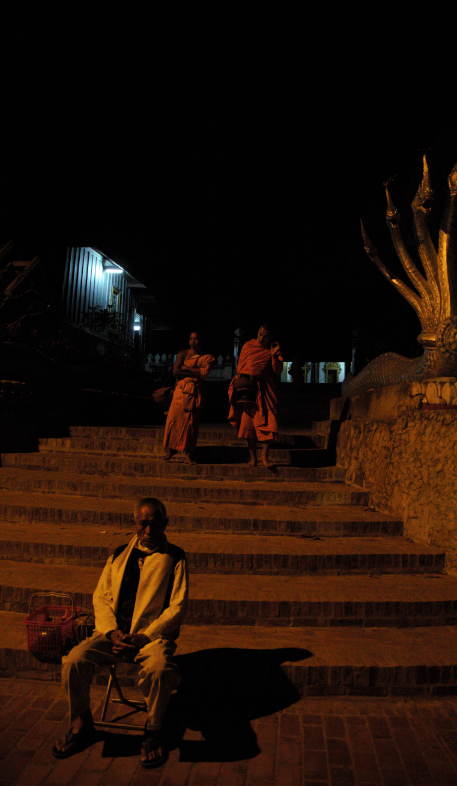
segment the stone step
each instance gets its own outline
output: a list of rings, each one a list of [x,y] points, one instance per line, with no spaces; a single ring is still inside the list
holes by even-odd
[[[160,441],[153,438],[131,439],[126,438],[68,437],[63,438],[39,438],[39,448],[40,452],[95,453],[99,454],[120,455],[139,455],[143,456],[156,455],[164,455],[164,450]]]
[[[197,699],[207,687],[208,675],[224,673],[230,684],[238,685],[239,673],[243,674],[246,685],[257,686],[260,674],[264,679],[266,669],[270,685],[277,684],[281,669],[302,696],[390,696],[455,695],[457,691],[457,627],[359,629],[349,628],[257,627],[254,638],[244,626],[200,626],[182,625],[177,654],[179,666],[184,673],[191,667],[195,694]],[[25,614],[0,611],[2,642],[0,646],[0,677],[49,680],[60,680],[60,666],[41,663],[27,650]],[[127,664],[118,666],[117,672],[123,684],[131,684],[137,677],[137,667]]]
[[[344,480],[345,470],[338,467],[296,467],[281,465],[269,469],[260,464],[255,467],[249,467],[246,463],[236,464],[205,464],[189,465],[182,461],[173,460],[166,462],[158,457],[131,457],[108,456],[101,454],[85,454],[58,452],[14,453],[2,454],[1,458],[2,468],[14,468],[20,470],[37,470],[107,476],[111,475],[135,477],[171,477],[180,476],[192,478],[216,477],[231,480],[257,479],[262,480],[279,480],[303,482],[311,480]]]
[[[197,474],[188,474],[184,477],[175,476],[168,479],[160,477],[148,478],[144,476],[134,477],[111,475],[108,470],[106,476],[38,469],[26,469],[15,467],[3,467],[0,471],[0,489],[14,491],[68,494],[105,498],[136,499],[153,496],[162,500],[235,503],[282,505],[301,505],[305,504],[324,505],[369,505],[369,492],[337,482],[327,481],[299,483],[294,481],[282,481],[274,476],[266,483],[247,472],[243,480],[230,480],[218,474],[202,477]],[[199,469],[190,466],[189,470]]]
[[[115,439],[113,438],[124,439],[146,439],[148,440],[163,439],[164,430],[164,426],[149,425],[129,426],[82,426],[69,426],[70,437],[102,438]]]
[[[190,571],[194,573],[279,574],[300,574],[412,573],[441,572],[445,565],[445,552],[424,545],[414,544],[402,538],[364,537],[319,539],[303,538],[290,535],[218,534],[175,532],[176,540],[186,552]],[[82,525],[59,529],[55,525],[40,523],[39,528],[31,528],[29,524],[17,524],[12,532],[11,523],[0,521],[0,559],[51,564],[76,564],[101,567],[120,544],[127,542],[134,533],[114,529],[102,531]],[[173,528],[166,530],[173,541]]]
[[[39,450],[41,454],[99,457],[118,458],[134,457],[143,460],[164,460],[165,450],[160,442],[150,440],[94,439],[78,438],[55,438],[39,439]],[[198,465],[215,464],[229,464],[246,465],[249,460],[248,447],[239,443],[234,445],[200,444],[196,447],[195,456]],[[269,459],[277,465],[300,467],[325,467],[326,451],[317,450],[313,444],[311,448],[295,448],[273,447],[269,453]],[[176,454],[168,466],[174,467],[176,463],[183,464],[185,460],[184,454]],[[258,447],[256,452],[260,468],[262,448]],[[174,468],[167,472],[175,472]]]
[[[322,576],[218,575],[216,580],[213,575],[196,574],[191,577],[187,624],[200,625],[295,626],[316,626],[397,627],[457,625],[457,579],[443,574],[362,576]],[[77,606],[90,609],[92,594],[100,575],[100,567],[45,565],[4,560],[0,564],[0,610],[27,612],[31,595],[40,591],[66,592],[73,595]]]
[[[88,439],[129,440],[154,440],[162,444],[164,435],[164,427],[150,426],[119,426],[115,427],[99,426],[70,426],[71,437]],[[245,444],[244,440],[238,439],[236,430],[228,424],[201,424],[199,429],[198,444],[209,444],[236,445]],[[307,429],[283,429],[279,431],[277,444],[301,447],[312,447],[316,442],[317,433],[312,428]]]
[[[168,531],[243,532],[279,534],[288,533],[303,537],[401,536],[403,529],[402,522],[384,514],[359,506],[336,504],[330,507],[325,505],[294,507],[284,503],[279,506],[256,504],[243,504],[219,502],[180,502],[170,499],[167,503],[167,513],[169,517]],[[57,493],[39,493],[3,490],[0,499],[0,518],[8,522],[25,522],[39,524],[40,532],[45,524],[58,525],[80,525],[114,529],[131,528],[133,503],[131,499],[94,498]]]
[[[327,436],[330,432],[332,423],[335,421],[331,420],[322,420],[320,421],[313,421],[312,426],[312,434],[315,434],[323,436]]]

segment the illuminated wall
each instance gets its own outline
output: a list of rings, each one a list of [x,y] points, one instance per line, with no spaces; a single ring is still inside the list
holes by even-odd
[[[339,383],[344,380],[346,371],[346,362],[308,362],[303,364],[304,378],[305,383],[315,382],[322,383]],[[289,372],[292,364],[288,361],[283,361],[283,370],[280,379],[281,382],[292,382],[292,378]]]
[[[125,343],[133,344],[134,338],[134,319],[135,307],[131,294],[130,287],[135,280],[125,271],[96,249],[88,247],[72,247],[67,249],[67,256],[63,290],[62,315],[65,321],[77,327],[81,327],[81,322],[91,307],[98,306],[103,309],[110,307],[118,313],[120,321],[126,325]]]

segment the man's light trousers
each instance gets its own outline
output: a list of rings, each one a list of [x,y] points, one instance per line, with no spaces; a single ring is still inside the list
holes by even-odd
[[[167,639],[159,639],[140,650],[134,661],[140,666],[138,686],[144,696],[148,710],[148,729],[160,729],[162,721],[171,693],[179,684],[181,677],[173,658],[177,643]],[[111,640],[104,635],[96,633],[93,637],[89,637],[72,649],[68,655],[62,658],[62,683],[69,701],[71,723],[84,712],[90,709],[90,687],[96,665],[109,665],[126,662],[113,655]]]

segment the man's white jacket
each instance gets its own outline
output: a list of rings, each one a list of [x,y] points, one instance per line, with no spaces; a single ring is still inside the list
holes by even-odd
[[[185,552],[165,539],[165,543],[151,554],[146,556],[140,575],[130,632],[144,634],[150,638],[152,642],[160,638],[176,639],[186,613],[188,594],[188,575]],[[138,539],[136,535],[124,550],[113,560],[114,555],[110,556],[102,573],[93,597],[93,604],[95,612],[95,633],[105,634],[118,628],[116,616],[122,581],[129,557],[133,548],[138,546]]]

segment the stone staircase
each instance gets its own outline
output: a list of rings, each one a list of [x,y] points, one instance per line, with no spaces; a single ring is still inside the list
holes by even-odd
[[[318,429],[296,433],[287,429],[271,453],[276,468],[246,467],[247,454],[228,425],[201,426],[197,466],[187,466],[179,457],[166,464],[161,458],[163,429],[156,427],[73,427],[69,438],[41,440],[39,453],[3,454],[0,472],[0,619],[2,626],[0,650],[0,677],[57,679],[58,667],[37,662],[27,650],[24,621],[32,592],[71,592],[78,606],[90,608],[93,589],[108,555],[132,536],[132,507],[138,497],[155,496],[165,501],[170,519],[167,537],[187,551],[191,576],[189,612],[179,640],[179,654],[215,648],[290,650],[281,667],[301,695],[443,695],[457,692],[457,579],[445,574],[445,554],[439,549],[410,542],[402,536],[402,523],[369,508],[368,493],[345,484],[342,471],[327,464],[330,454],[319,446]]]

